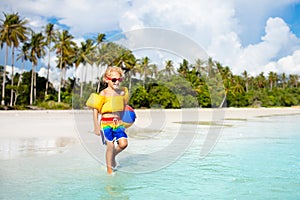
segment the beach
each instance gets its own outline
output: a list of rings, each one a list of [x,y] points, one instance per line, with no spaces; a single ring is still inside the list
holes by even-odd
[[[299,191],[300,175],[299,148],[300,140],[299,129],[300,107],[291,108],[224,108],[220,109],[136,110],[137,118],[135,124],[127,130],[129,138],[129,146],[118,156],[117,160],[120,164],[114,176],[107,175],[105,165],[105,150],[106,146],[101,144],[101,139],[93,133],[92,118],[92,110],[70,110],[58,111],[50,110],[28,111],[0,111],[0,118],[0,167],[0,199],[22,199],[27,200],[54,199],[142,199],[146,195],[148,199],[257,199],[264,199],[266,195],[271,199],[299,199],[300,195]]]
[[[20,156],[37,155],[41,154],[45,155],[63,152],[72,144],[79,144],[83,141],[95,140],[93,131],[91,110],[65,110],[61,111],[51,110],[40,110],[38,111],[0,111],[0,125],[1,129],[0,138],[0,159],[12,159]],[[287,115],[300,114],[300,107],[292,108],[233,108],[211,109],[178,109],[162,110],[158,109],[150,110],[136,110],[137,119],[134,125],[128,129],[129,137],[133,140],[141,140],[146,135],[153,138],[158,137],[160,133],[171,128],[179,127],[183,124],[214,125],[223,125],[224,121],[229,120],[249,120],[261,117],[283,115]],[[133,142],[131,149],[137,148]],[[93,142],[97,144],[99,141]]]
[[[76,115],[84,114],[86,116],[91,117],[92,115],[90,110],[79,111],[69,110],[60,111],[52,110],[41,110],[37,111],[0,111],[0,126],[1,128],[0,139],[35,138],[73,138],[78,139],[78,135],[76,127]],[[291,108],[234,108],[212,109],[187,109],[179,110],[181,109],[159,110],[135,110],[137,117],[136,121],[134,125],[138,128],[148,127],[150,124],[155,125],[155,120],[159,124],[163,119],[164,123],[185,122],[195,121],[202,122],[208,122],[216,120],[237,119],[243,120],[266,116],[287,115],[300,114],[300,107]]]

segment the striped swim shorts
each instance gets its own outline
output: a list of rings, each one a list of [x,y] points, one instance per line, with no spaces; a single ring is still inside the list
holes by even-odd
[[[101,121],[101,129],[104,135],[106,140],[109,142],[117,141],[121,138],[128,138],[127,134],[125,132],[125,127],[122,122],[119,118],[111,117],[109,118],[102,118]]]

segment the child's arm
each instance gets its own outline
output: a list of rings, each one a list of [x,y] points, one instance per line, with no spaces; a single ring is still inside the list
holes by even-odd
[[[99,114],[97,109],[94,108],[93,111],[93,118],[94,128],[94,132],[96,135],[100,135],[100,130],[101,130],[98,118],[98,114]]]

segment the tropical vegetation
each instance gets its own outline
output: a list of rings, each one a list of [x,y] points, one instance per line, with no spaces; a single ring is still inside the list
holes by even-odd
[[[96,38],[88,38],[79,44],[75,43],[73,35],[67,30],[57,30],[52,22],[46,25],[44,31],[37,33],[30,29],[27,20],[22,18],[18,13],[5,13],[0,23],[0,44],[5,53],[3,61],[0,65],[1,99],[1,109],[81,109],[85,107],[85,103],[91,92],[98,92],[105,87],[102,78],[103,73],[107,66],[119,66],[125,71],[125,79],[122,84],[129,88],[131,96],[129,104],[136,108],[186,108],[201,107],[205,108],[212,107],[258,107],[291,106],[300,105],[299,74],[278,74],[272,71],[267,74],[261,73],[256,76],[250,76],[246,70],[241,74],[233,74],[229,66],[225,66],[211,58],[204,60],[200,58],[194,61],[190,61],[183,59],[181,63],[177,63],[179,67],[175,67],[174,61],[167,59],[162,67],[153,61],[146,55],[140,58],[136,58],[132,50],[113,42],[107,41],[104,33],[99,33]],[[55,86],[50,80],[50,54],[56,54],[56,68],[60,70],[59,85]],[[41,63],[41,59],[47,60],[47,77],[41,77],[37,72],[37,68]],[[16,60],[21,62],[20,70],[15,74],[15,66]],[[75,72],[73,77],[66,77],[67,71],[73,68]],[[79,66],[83,69],[81,77],[76,77]],[[24,66],[31,62],[31,71],[26,71]],[[7,71],[7,66],[11,66],[11,72]],[[11,52],[10,57],[7,52]]]

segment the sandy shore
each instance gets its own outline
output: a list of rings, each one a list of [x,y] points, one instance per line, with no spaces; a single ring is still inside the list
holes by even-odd
[[[41,110],[39,111],[0,111],[0,160],[4,160],[27,156],[42,156],[56,154],[68,150],[69,145],[83,143],[90,148],[88,149],[97,155],[104,151],[105,146],[101,145],[99,139],[93,132],[92,114],[91,110],[84,110],[76,111],[72,110],[66,111]],[[214,123],[219,125],[228,120],[250,120],[258,117],[282,115],[300,115],[300,107],[293,108],[235,108],[213,109],[193,109],[161,110],[157,109],[153,110],[136,110],[137,118],[135,124],[127,130],[131,143],[130,147],[128,151],[137,149],[141,150],[141,145],[145,147],[155,145],[155,140],[148,140],[150,136],[153,139],[157,137],[172,138],[174,133],[177,133],[183,124],[209,125]],[[160,136],[162,133],[171,135],[168,136]],[[147,139],[145,144],[143,139]]]
[[[0,125],[1,129],[0,134],[0,139],[19,138],[79,138],[78,129],[78,124],[82,123],[82,120],[86,120],[89,125],[89,130],[92,130],[91,115],[91,110],[79,111],[62,111],[43,110],[39,111],[0,111]],[[224,120],[229,119],[250,119],[258,117],[278,115],[285,115],[300,114],[300,110],[299,106],[294,108],[235,108],[213,109],[194,109],[172,110],[136,110],[137,118],[135,125],[136,128],[144,128],[162,123],[171,124],[175,122],[207,122]]]

